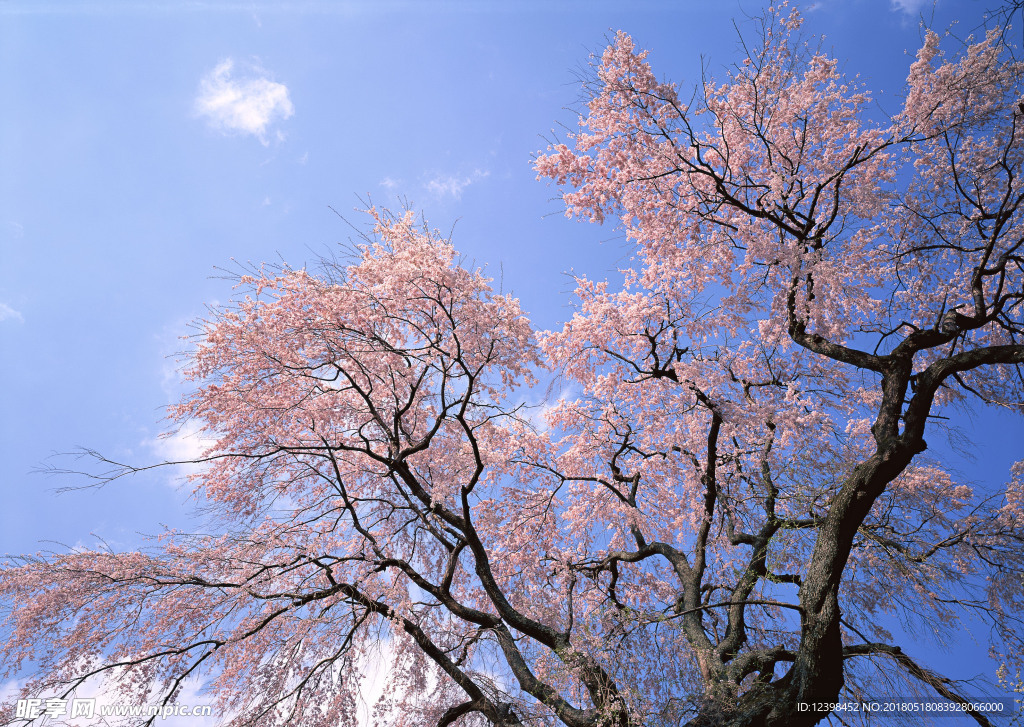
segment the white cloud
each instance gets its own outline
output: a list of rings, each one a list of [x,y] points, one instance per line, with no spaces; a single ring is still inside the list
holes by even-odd
[[[142,445],[148,448],[164,463],[173,463],[172,472],[168,480],[169,485],[176,487],[181,483],[181,477],[203,473],[208,464],[200,461],[206,451],[216,443],[216,439],[207,435],[198,424],[190,421],[181,426],[177,431],[166,433],[154,438],[143,440]]]
[[[400,185],[400,181],[393,179],[390,177],[386,177],[380,181],[379,186],[385,187],[386,189],[391,190],[395,189],[396,187]]]
[[[235,62],[230,58],[220,63],[200,81],[199,93],[195,101],[195,110],[198,115],[206,118],[210,126],[225,133],[238,132],[256,136],[264,145],[268,144],[266,132],[271,124],[278,120],[284,120],[294,115],[294,107],[290,99],[287,87],[268,78],[266,71],[256,65],[235,73]],[[279,140],[284,138],[279,130],[275,136]]]
[[[0,321],[13,320],[20,322],[25,322],[22,313],[1,302],[0,304]]]
[[[891,0],[891,6],[894,11],[900,11],[913,16],[918,15],[925,6],[933,2],[933,0]]]
[[[214,444],[216,440],[204,435],[200,427],[192,422],[188,422],[176,431],[158,436],[154,439],[145,440],[144,444],[150,447],[164,460],[170,462],[190,462],[200,459],[208,448]]]
[[[488,177],[490,172],[486,170],[475,169],[470,175],[437,175],[427,181],[424,185],[428,193],[438,198],[451,197],[457,200],[461,198],[461,194],[465,188]]]

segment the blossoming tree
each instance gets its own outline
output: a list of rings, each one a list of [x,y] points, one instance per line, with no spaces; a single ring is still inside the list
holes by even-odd
[[[185,371],[197,388],[170,413],[210,441],[192,481],[224,534],[167,534],[141,552],[90,551],[11,559],[0,574],[7,640],[0,651],[12,671],[32,666],[25,694],[70,695],[101,679],[135,698],[176,699],[187,679],[201,677],[230,725],[355,725],[366,674],[384,660],[387,684],[370,718],[393,725],[812,725],[828,715],[817,704],[880,696],[887,686],[946,700],[984,726],[961,687],[906,654],[883,627],[898,617],[952,630],[964,615],[988,620],[996,653],[1012,663],[1022,653],[1018,616],[1024,595],[1024,462],[1015,466],[1003,491],[974,490],[928,451],[926,439],[956,407],[1002,406],[1020,413],[1024,399],[1024,113],[1022,72],[994,32],[948,59],[931,31],[910,70],[904,105],[883,119],[866,91],[841,76],[836,61],[799,44],[799,16],[784,9],[765,18],[757,41],[721,84],[707,79],[689,101],[655,76],[628,36],[619,33],[600,59],[579,134],[537,157],[537,173],[564,186],[568,213],[595,221],[617,219],[636,250],[622,286],[578,278],[578,311],[561,330],[535,335],[514,298],[494,293],[480,272],[460,267],[450,242],[412,218],[371,209],[374,230],[355,263],[319,275],[289,268],[247,276],[248,296],[204,322]],[[516,401],[544,365],[560,377],[566,393],[539,417]]]

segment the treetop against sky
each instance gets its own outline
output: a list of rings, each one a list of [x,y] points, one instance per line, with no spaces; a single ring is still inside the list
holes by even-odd
[[[294,713],[299,725],[367,718],[361,674],[384,638],[394,666],[396,723],[712,724],[813,724],[824,715],[796,705],[877,696],[886,689],[956,704],[993,694],[996,665],[1017,668],[1021,587],[1021,295],[1020,210],[1021,72],[975,2],[824,2],[775,7],[697,3],[297,3],[0,3],[0,90],[12,109],[0,128],[0,334],[3,374],[3,551],[50,555],[10,562],[0,581],[10,607],[7,694],[25,686],[48,695],[113,660],[139,661],[136,684],[217,688],[219,713],[239,720]],[[89,484],[63,470],[98,471],[115,482],[58,496],[50,488]],[[128,473],[120,466],[199,459],[205,464]],[[106,458],[49,458],[81,446]],[[905,631],[956,647],[955,659]]]

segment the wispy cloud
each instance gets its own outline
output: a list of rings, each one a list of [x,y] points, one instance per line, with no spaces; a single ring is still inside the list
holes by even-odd
[[[20,322],[25,322],[22,313],[3,303],[0,303],[0,321],[13,320]]]
[[[379,182],[379,186],[381,186],[389,190],[389,191],[394,189],[400,185],[400,180],[396,180],[390,177],[385,177]]]
[[[154,450],[164,461],[189,463],[202,458],[204,452],[215,443],[215,439],[205,435],[199,425],[188,423],[176,431],[162,435],[154,439],[145,440],[144,444]]]
[[[174,465],[168,480],[173,487],[181,483],[180,477],[199,474],[205,470],[208,465],[202,461],[204,453],[216,443],[216,439],[210,436],[195,422],[187,422],[176,431],[166,433],[157,437],[143,440],[141,444],[155,454],[162,462]]]
[[[433,196],[440,198],[450,197],[457,200],[461,198],[462,193],[468,186],[481,181],[489,176],[490,172],[486,170],[475,169],[470,175],[449,175],[439,174],[427,180],[424,184],[426,191]]]
[[[894,11],[899,11],[911,16],[915,16],[919,14],[925,6],[932,4],[934,0],[891,0],[891,6]]]
[[[268,145],[267,136],[268,127],[278,120],[284,120],[294,115],[294,107],[290,99],[288,88],[283,84],[270,80],[266,71],[259,66],[251,65],[237,71],[235,61],[229,58],[220,63],[200,81],[199,93],[195,101],[196,114],[206,118],[210,126],[225,133],[237,132],[256,136],[264,145]],[[278,131],[277,138],[283,138]]]

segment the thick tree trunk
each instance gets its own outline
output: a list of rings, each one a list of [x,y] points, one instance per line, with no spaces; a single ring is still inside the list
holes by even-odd
[[[904,441],[890,446],[881,446],[875,455],[855,469],[837,495],[819,531],[800,594],[801,618],[801,641],[795,662],[785,676],[773,683],[745,692],[732,710],[709,704],[687,727],[811,727],[825,718],[828,713],[814,706],[838,702],[844,682],[843,667],[843,645],[840,627],[839,586],[857,532],[874,502],[888,484],[906,468],[916,452],[924,449],[924,441],[908,446]]]

